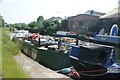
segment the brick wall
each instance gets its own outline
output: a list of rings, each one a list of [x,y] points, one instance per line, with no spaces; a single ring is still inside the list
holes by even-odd
[[[97,20],[99,20],[99,17],[95,16],[85,15],[86,14],[81,14],[76,16],[70,17],[68,19],[68,27],[70,31],[73,31],[79,34],[84,34],[84,33],[87,29],[88,27],[95,26],[97,24]]]

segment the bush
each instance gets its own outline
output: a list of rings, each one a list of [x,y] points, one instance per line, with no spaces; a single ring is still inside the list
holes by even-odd
[[[87,41],[88,42],[89,41],[89,37],[88,37],[84,35],[78,35],[77,38],[78,39],[82,41]]]

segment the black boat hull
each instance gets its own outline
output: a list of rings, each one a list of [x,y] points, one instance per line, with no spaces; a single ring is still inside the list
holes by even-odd
[[[90,70],[91,72],[84,72],[85,71],[89,70],[89,69],[86,69],[84,65],[83,67],[81,64],[85,64],[87,63],[81,62],[79,61],[71,58],[71,62],[74,68],[78,73],[80,75],[80,79],[79,79],[76,77],[73,78],[76,80],[120,80],[120,73],[107,73],[107,71],[102,68],[104,67],[95,65],[88,64],[90,65],[87,64],[88,66],[86,66],[91,68],[91,69],[94,68],[95,70],[94,66],[95,68],[96,66],[96,72],[92,72],[93,71],[91,70]],[[97,70],[104,70],[102,71],[98,71],[97,73]],[[93,67],[91,67],[92,65]]]
[[[109,36],[101,35],[97,35],[94,37],[90,37],[90,40],[88,41],[100,44],[108,45],[111,46],[120,47],[120,37],[118,36],[111,36],[107,35]]]
[[[120,80],[120,73],[109,73],[99,76],[88,76],[80,74],[80,80]]]
[[[120,47],[120,44],[111,43],[109,42],[99,41],[91,39],[88,41],[90,42],[98,44],[108,45],[111,46]]]

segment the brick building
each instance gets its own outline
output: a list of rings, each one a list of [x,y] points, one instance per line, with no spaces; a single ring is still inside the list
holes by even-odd
[[[93,11],[88,10],[85,14],[80,14],[76,16],[68,17],[68,29],[71,31],[73,31],[77,33],[78,34],[82,34],[86,35],[89,31],[88,30],[89,27],[97,26],[97,22],[99,21],[99,17],[102,15],[104,15],[104,13],[101,13],[101,14],[98,12],[94,13],[96,12],[92,10]]]
[[[100,17],[100,21],[101,20],[103,24],[103,28],[104,28],[106,33],[109,33],[111,28],[113,24],[117,24],[119,28],[119,36],[120,34],[120,7],[116,8],[115,8],[108,13],[107,13],[104,15]]]
[[[99,17],[98,16],[94,16],[83,14],[79,14],[81,15],[73,16],[68,18],[68,29],[71,31],[73,31],[79,34],[84,34],[88,29],[88,27],[95,26],[97,21],[99,20]]]

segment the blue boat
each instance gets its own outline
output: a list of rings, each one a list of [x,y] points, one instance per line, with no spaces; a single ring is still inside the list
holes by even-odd
[[[93,80],[93,79],[97,80],[102,79],[108,80],[111,79],[115,79],[115,80],[120,78],[120,64],[116,63],[115,50],[113,46],[109,46],[97,44],[90,43],[86,43],[78,46],[72,46],[70,53],[70,55],[71,63],[74,68],[80,75],[82,79],[82,80],[86,79],[85,80],[89,79],[89,78]]]
[[[113,46],[120,47],[120,37],[118,36],[114,36],[100,35],[96,35],[96,37],[94,38],[91,37],[90,40],[90,42],[101,44]]]
[[[118,36],[118,26],[115,24],[114,24],[111,29],[109,35],[105,35],[103,30],[100,31],[99,34],[94,37],[90,37],[90,42],[101,44],[103,44],[113,46],[120,47],[120,36]],[[102,35],[101,33],[102,31]]]

